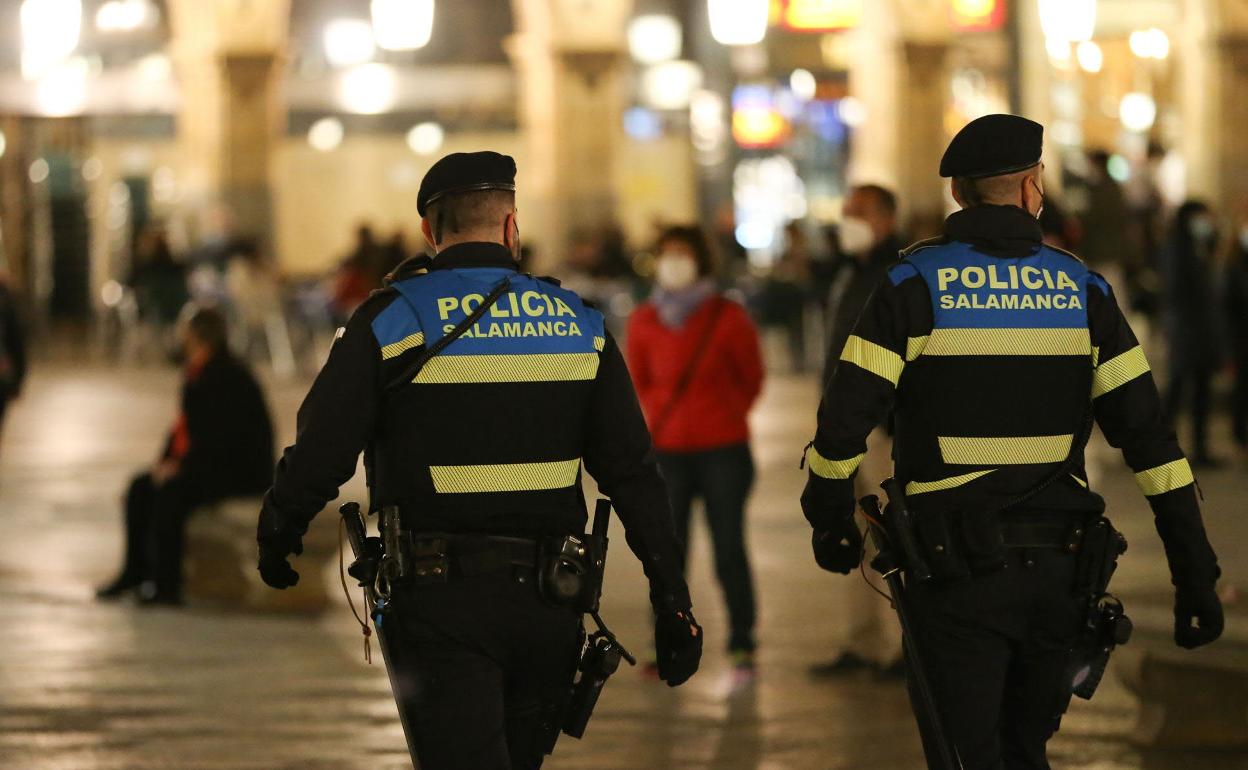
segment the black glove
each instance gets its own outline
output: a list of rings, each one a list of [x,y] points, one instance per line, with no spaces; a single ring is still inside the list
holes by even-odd
[[[863,537],[856,524],[854,518],[840,519],[831,529],[823,530],[816,529],[812,535],[812,547],[817,564],[824,570],[848,575],[860,565],[863,555]]]
[[[689,609],[681,611],[669,611],[658,614],[655,623],[655,644],[659,677],[671,687],[675,687],[687,681],[698,669],[703,647],[703,632]]]
[[[271,491],[265,495],[257,530],[257,540],[259,547],[258,569],[264,582],[271,587],[283,590],[298,583],[299,575],[290,565],[286,558],[291,555],[300,555],[303,551],[302,536],[282,526],[282,518],[273,502]]]
[[[1214,587],[1204,589],[1177,588],[1176,592],[1175,611],[1175,640],[1178,645],[1186,649],[1193,649],[1212,642],[1219,638],[1223,631],[1224,625],[1223,607]]]

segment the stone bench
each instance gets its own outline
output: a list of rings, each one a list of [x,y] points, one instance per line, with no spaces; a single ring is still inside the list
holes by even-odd
[[[187,522],[184,573],[184,592],[190,602],[209,604],[236,609],[282,612],[320,612],[330,605],[330,586],[338,583],[331,570],[337,570],[337,517],[326,514],[315,520],[304,539],[304,553],[291,562],[300,575],[299,585],[281,592],[264,585],[257,569],[258,551],[255,536],[261,500],[257,497],[229,499],[197,509]]]
[[[1212,647],[1190,652],[1177,649],[1159,639],[1146,641],[1133,651],[1136,640],[1119,651],[1120,659],[1113,662],[1124,684],[1139,699],[1140,709],[1131,740],[1142,746],[1161,749],[1248,749],[1248,653],[1242,646],[1220,642]]]

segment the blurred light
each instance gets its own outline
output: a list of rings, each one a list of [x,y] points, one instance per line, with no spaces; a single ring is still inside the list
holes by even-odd
[[[88,65],[80,56],[60,63],[40,77],[36,85],[35,97],[37,106],[41,114],[52,117],[63,117],[78,114],[86,104]]]
[[[105,307],[110,308],[115,308],[122,300],[124,296],[124,287],[117,280],[110,280],[105,282],[101,289],[101,299]]]
[[[629,24],[627,34],[630,53],[634,60],[643,64],[653,64],[678,58],[681,52],[682,32],[680,24],[674,17],[666,15],[651,14],[636,17]]]
[[[1053,122],[1050,128],[1050,133],[1056,143],[1062,145],[1076,147],[1081,146],[1083,142],[1083,135],[1081,127],[1076,121],[1066,120],[1062,120]]]
[[[994,31],[1002,28],[1005,20],[1005,0],[953,0],[951,4],[952,19],[954,28],[963,31]]]
[[[762,42],[768,25],[769,6],[768,0],[707,0],[711,32],[716,41],[724,45],[748,45]]]
[[[412,127],[406,135],[406,141],[410,150],[418,155],[431,155],[439,151],[444,143],[445,133],[443,127],[435,122],[423,122]]]
[[[1132,32],[1129,37],[1129,45],[1133,54],[1140,58],[1163,60],[1168,57],[1170,49],[1170,41],[1165,32],[1156,28],[1150,28],[1146,30],[1137,30]]]
[[[684,60],[676,60],[652,65],[646,69],[642,76],[641,89],[643,98],[647,105],[655,109],[664,110],[686,109],[689,105],[692,93],[702,85],[702,70],[696,63]]]
[[[101,32],[128,32],[151,26],[155,21],[156,13],[149,0],[108,0],[99,6],[95,16],[95,26]]]
[[[371,0],[372,33],[378,46],[386,50],[412,50],[424,47],[431,39],[434,13],[434,0]]]
[[[1141,132],[1146,131],[1153,126],[1156,118],[1156,104],[1150,95],[1138,92],[1132,92],[1125,95],[1122,99],[1119,106],[1119,117],[1124,127],[1130,131]]]
[[[774,230],[768,222],[752,220],[740,223],[736,228],[734,235],[738,243],[746,249],[767,249],[772,245],[774,238]]]
[[[1070,42],[1080,42],[1090,40],[1093,36],[1096,20],[1097,4],[1096,0],[1038,0],[1039,13],[1041,26],[1046,39],[1052,39]]]
[[[361,19],[342,19],[330,20],[324,29],[323,42],[326,56],[332,66],[341,67],[361,64],[370,60],[376,51],[372,25]]]
[[[345,131],[343,124],[339,119],[332,117],[324,117],[314,122],[309,129],[307,136],[307,141],[312,148],[320,152],[329,152],[337,148],[341,143],[344,137]]]
[[[805,32],[826,32],[850,29],[859,25],[863,12],[863,0],[786,0],[784,10],[781,17],[783,25],[788,29]]]
[[[840,34],[829,33],[821,36],[820,41],[820,52],[822,61],[826,69],[839,70],[847,70],[850,64],[851,54],[849,43],[849,36]]]
[[[1076,57],[1080,66],[1085,72],[1092,73],[1097,73],[1101,71],[1104,59],[1102,50],[1094,41],[1083,41],[1078,44],[1076,48]]]
[[[637,141],[650,141],[660,138],[663,133],[663,121],[659,114],[653,110],[643,107],[633,107],[625,111],[623,118],[623,127],[626,134],[631,138]]]
[[[1068,66],[1072,58],[1070,41],[1053,38],[1046,38],[1045,43],[1046,50],[1053,63],[1059,66]]]
[[[742,85],[734,89],[732,97],[732,135],[738,146],[748,149],[757,149],[774,147],[786,140],[789,134],[790,124],[777,107],[773,93],[769,87],[758,85]]]
[[[28,174],[30,181],[35,184],[40,184],[47,180],[50,172],[50,168],[46,159],[42,158],[38,158],[30,165]]]
[[[144,80],[153,83],[168,81],[172,75],[172,66],[168,55],[156,53],[144,57],[135,64],[138,75]]]
[[[22,37],[22,75],[28,79],[35,79],[67,58],[76,48],[80,39],[82,10],[81,0],[23,0],[20,11],[20,18]]]
[[[1110,177],[1119,183],[1123,183],[1127,182],[1130,176],[1130,165],[1126,158],[1118,154],[1114,154],[1109,159],[1107,163],[1107,170]]]
[[[713,166],[723,161],[726,155],[727,133],[725,114],[725,103],[723,97],[715,91],[699,89],[692,94],[690,104],[690,120],[691,142],[696,152],[696,161],[702,166]]]
[[[808,70],[799,68],[792,72],[789,79],[789,84],[790,88],[796,97],[803,101],[810,101],[815,97],[817,89],[817,82],[815,76]]]
[[[7,147],[7,137],[1,129],[0,131],[0,158],[4,157]]]
[[[847,96],[838,101],[838,113],[841,120],[848,126],[852,128],[858,127],[865,122],[867,115],[867,111],[865,105],[858,98],[851,96]]]
[[[103,163],[99,158],[93,156],[84,161],[81,171],[84,180],[89,181],[95,181],[101,177],[103,170]]]
[[[377,114],[385,112],[393,107],[396,97],[397,79],[392,67],[376,63],[357,65],[343,73],[339,82],[338,99],[343,108],[350,112],[362,114]]]

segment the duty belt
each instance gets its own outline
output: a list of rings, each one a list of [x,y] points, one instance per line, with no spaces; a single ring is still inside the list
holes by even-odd
[[[1061,550],[1073,553],[1078,551],[1088,517],[1081,513],[1064,514],[1040,513],[1038,514],[1010,514],[1001,518],[1000,527],[1005,546],[1009,548],[1044,548]]]
[[[416,578],[442,577],[443,573],[434,572],[441,566],[446,572],[445,577],[469,577],[517,568],[535,569],[538,565],[539,543],[532,539],[500,536],[434,533],[415,533],[404,533],[410,541]]]

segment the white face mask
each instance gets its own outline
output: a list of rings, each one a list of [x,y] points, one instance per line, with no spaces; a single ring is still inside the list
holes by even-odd
[[[697,264],[693,258],[679,253],[664,253],[659,256],[656,262],[656,282],[661,288],[671,291],[677,291],[690,287],[697,279],[698,275]]]
[[[1239,235],[1239,242],[1241,247],[1244,251],[1248,251],[1248,225],[1246,225],[1241,228]]]
[[[866,253],[874,244],[875,240],[874,232],[869,223],[859,217],[847,216],[842,219],[838,229],[838,239],[842,251],[848,254],[855,255]]]
[[[1190,230],[1193,237],[1200,241],[1207,241],[1215,235],[1216,231],[1216,225],[1212,219],[1206,216],[1196,216],[1190,222]]]

